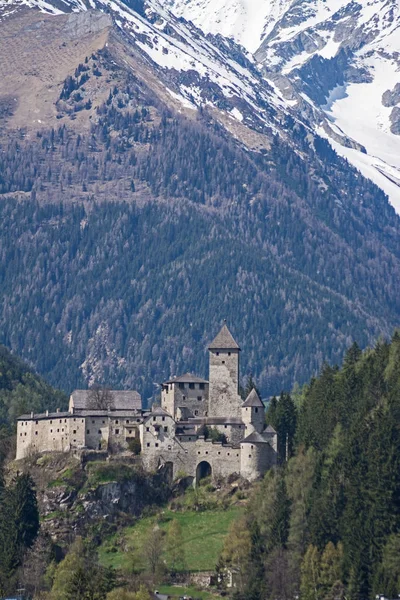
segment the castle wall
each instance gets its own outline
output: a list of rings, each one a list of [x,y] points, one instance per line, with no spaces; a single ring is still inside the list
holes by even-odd
[[[197,417],[207,416],[208,406],[208,384],[202,384],[205,389],[201,389],[201,383],[194,383],[182,382],[178,383],[164,384],[161,396],[161,404],[162,408],[171,414],[175,418],[177,418],[177,411],[178,407],[185,407],[192,417]]]
[[[218,350],[210,349],[209,358],[209,401],[208,416],[220,416],[241,417],[241,407],[242,401],[238,393],[239,375],[239,350]]]
[[[245,443],[241,443],[241,455],[240,472],[241,476],[250,481],[253,481],[263,476],[267,470],[276,465],[277,460],[277,456],[275,452],[268,443],[257,443],[253,444]]]
[[[256,407],[242,407],[241,411],[242,415],[242,420],[245,424],[246,428],[246,437],[255,431],[260,433],[264,430],[265,426],[265,410],[261,407]]]

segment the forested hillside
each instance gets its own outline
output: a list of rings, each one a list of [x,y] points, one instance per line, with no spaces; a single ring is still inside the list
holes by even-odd
[[[12,434],[16,419],[19,415],[33,412],[43,412],[47,409],[52,410],[65,407],[67,403],[67,397],[61,392],[54,389],[33,371],[28,365],[8,351],[4,346],[0,346],[0,440],[6,439]]]
[[[397,331],[391,343],[381,342],[363,353],[355,344],[348,350],[341,369],[324,366],[319,377],[312,380],[296,399],[297,407],[287,395],[271,405],[267,418],[281,434],[281,453],[284,460],[287,447],[295,446],[292,457],[278,470],[267,475],[256,493],[243,521],[234,525],[226,544],[220,563],[238,567],[243,575],[237,599],[288,598],[300,595],[301,600],[316,600],[348,598],[358,600],[382,594],[389,598],[397,597],[400,587],[400,426],[400,335]]]
[[[179,73],[146,62],[135,44],[114,28],[103,48],[86,54],[53,91],[54,105],[42,107],[53,127],[37,121],[11,129],[25,99],[15,108],[9,97],[0,116],[0,342],[28,360],[50,383],[67,391],[96,382],[112,386],[138,389],[146,401],[154,397],[162,380],[189,370],[206,375],[206,347],[226,318],[243,350],[242,376],[253,373],[264,397],[307,381],[321,367],[323,360],[338,364],[354,339],[363,347],[390,333],[399,322],[400,222],[381,191],[351,168],[326,142],[286,111],[278,112],[268,85],[257,100],[257,118],[246,111],[246,123],[223,125],[232,107],[216,84],[204,83],[210,101],[188,114],[167,98]],[[45,19],[32,10],[32,18],[45,40],[52,32],[69,47],[85,41],[77,32],[71,42],[65,31],[66,16]],[[16,13],[8,22],[10,39],[37,45],[37,37],[29,38],[31,12]],[[240,73],[249,62],[234,47]],[[40,54],[44,73],[55,66]],[[219,39],[218,56],[230,48]],[[267,122],[261,127],[259,117],[261,108]]]

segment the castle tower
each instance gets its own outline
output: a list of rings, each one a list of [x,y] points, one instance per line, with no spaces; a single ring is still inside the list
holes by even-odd
[[[242,420],[246,427],[246,436],[248,436],[255,431],[259,433],[263,432],[265,425],[265,408],[256,390],[253,388],[246,399],[242,406],[241,411]]]
[[[239,359],[240,349],[225,323],[220,331],[209,347],[209,405],[208,416],[213,417],[241,417],[241,406],[242,402],[238,392],[239,384]]]

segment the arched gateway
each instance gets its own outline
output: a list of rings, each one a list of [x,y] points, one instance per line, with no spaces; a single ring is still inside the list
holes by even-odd
[[[197,465],[196,472],[196,486],[200,481],[200,480],[211,476],[212,474],[212,469],[210,464],[206,461],[202,461]]]

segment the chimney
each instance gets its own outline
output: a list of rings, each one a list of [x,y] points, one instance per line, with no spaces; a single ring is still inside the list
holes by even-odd
[[[57,408],[56,411],[58,414],[60,412],[60,408]]]
[[[47,409],[46,411],[46,417],[50,416],[49,415],[49,411]]]
[[[34,416],[34,414],[32,411],[31,413],[31,417],[33,420]]]

